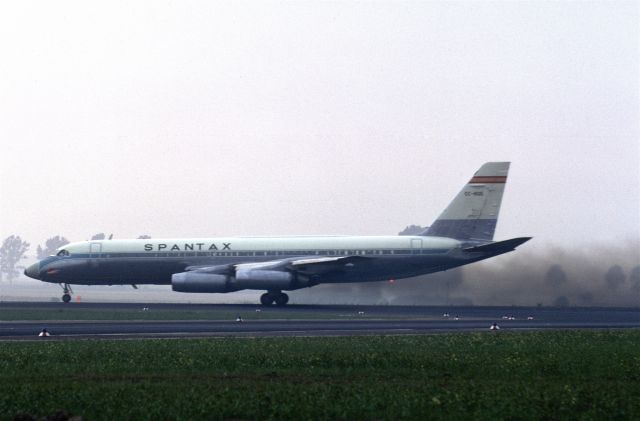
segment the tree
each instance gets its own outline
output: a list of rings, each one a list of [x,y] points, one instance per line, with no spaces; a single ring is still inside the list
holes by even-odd
[[[94,235],[91,237],[91,240],[104,240],[106,237],[107,236],[103,233],[99,233]]]
[[[45,247],[43,248],[38,244],[37,251],[37,259],[43,259],[48,256],[53,255],[58,248],[63,246],[69,243],[69,242],[65,237],[61,236],[57,236],[49,238],[45,242]]]
[[[605,276],[605,280],[609,288],[613,290],[617,289],[621,285],[625,282],[626,277],[620,265],[615,265],[610,267]]]
[[[640,265],[638,265],[631,269],[629,276],[629,281],[632,289],[639,291],[640,291]]]
[[[567,307],[570,305],[570,301],[569,300],[566,296],[562,295],[563,296],[559,296],[554,300],[553,305],[556,307]]]
[[[557,287],[567,282],[567,275],[559,264],[555,264],[550,267],[545,276],[545,283],[550,286]]]
[[[5,239],[0,249],[0,279],[2,279],[3,275],[6,275],[7,279],[11,281],[19,276],[17,264],[21,259],[25,258],[25,253],[29,248],[30,244],[20,238],[20,236],[12,235]]]

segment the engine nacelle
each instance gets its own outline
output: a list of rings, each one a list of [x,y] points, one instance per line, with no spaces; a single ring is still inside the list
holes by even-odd
[[[183,272],[179,273],[173,274],[171,280],[173,290],[180,292],[209,293],[217,293],[228,292],[233,290],[229,285],[229,279],[228,275],[192,272]]]
[[[235,278],[232,278],[231,283],[235,289],[249,289],[272,290],[277,290],[288,289],[292,286],[294,279],[294,275],[288,272],[271,270],[249,269],[238,269],[236,272]]]

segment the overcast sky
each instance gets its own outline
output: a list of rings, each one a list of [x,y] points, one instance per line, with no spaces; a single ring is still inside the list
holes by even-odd
[[[409,224],[429,225],[484,161],[509,159],[513,163],[495,239],[532,235],[537,245],[579,245],[637,239],[640,235],[640,199],[639,2],[299,2],[37,1],[4,3],[0,8],[0,238],[17,233],[35,245],[56,234],[81,241],[100,231],[122,238],[148,234],[157,237],[317,234],[395,234]]]

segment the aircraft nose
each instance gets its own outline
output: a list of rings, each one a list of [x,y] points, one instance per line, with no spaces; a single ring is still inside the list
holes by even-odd
[[[24,274],[30,278],[39,279],[40,274],[39,273],[39,263],[36,263],[31,265],[25,269]]]

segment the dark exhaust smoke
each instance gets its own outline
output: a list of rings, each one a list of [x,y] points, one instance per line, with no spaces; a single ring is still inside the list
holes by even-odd
[[[640,306],[640,247],[638,242],[630,241],[617,246],[595,246],[579,249],[551,247],[542,251],[533,251],[523,248],[499,257],[444,272],[391,282],[340,284],[326,284],[290,293],[295,303],[419,305],[507,305],[533,306],[537,305],[554,306]]]

